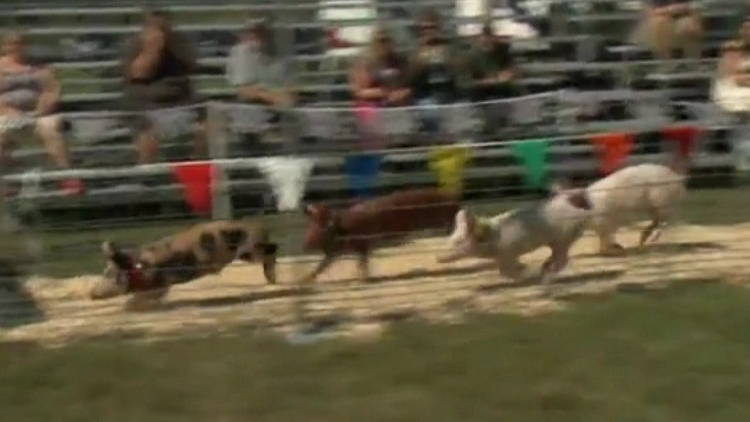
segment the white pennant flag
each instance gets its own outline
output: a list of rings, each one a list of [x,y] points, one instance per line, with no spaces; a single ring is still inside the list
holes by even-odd
[[[291,211],[297,209],[304,194],[307,181],[314,165],[313,160],[305,158],[294,158],[271,157],[258,160],[257,166],[259,171],[264,175],[271,186],[276,200],[277,209],[280,211]]]

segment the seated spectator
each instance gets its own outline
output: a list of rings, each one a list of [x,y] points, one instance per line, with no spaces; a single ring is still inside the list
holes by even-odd
[[[173,30],[168,14],[161,11],[151,11],[146,14],[142,31],[127,42],[123,59],[124,97],[126,110],[137,114],[131,120],[136,138],[136,145],[139,164],[154,162],[158,153],[158,141],[159,129],[180,130],[183,128],[161,128],[165,124],[189,126],[194,136],[193,153],[198,156],[206,156],[206,146],[202,110],[198,114],[197,122],[193,120],[191,113],[175,113],[167,108],[190,105],[196,102],[189,75],[197,67],[193,50],[184,36]]]
[[[750,113],[750,18],[742,24],[737,40],[730,41],[724,44],[719,62],[717,79],[713,83],[711,95],[714,102],[726,111],[734,113]]]
[[[416,50],[412,56],[412,60],[409,66],[409,76],[414,97],[418,105],[425,106],[423,120],[428,128],[434,127],[437,123],[438,116],[427,108],[432,105],[449,103],[457,99],[459,93],[458,88],[460,76],[460,62],[458,58],[458,52],[452,46],[450,37],[442,33],[440,16],[435,9],[428,9],[419,16],[417,25],[420,33]]]
[[[485,24],[477,42],[473,49],[470,62],[472,81],[472,94],[474,101],[485,101],[498,98],[506,98],[516,95],[516,76],[509,38],[502,36],[494,36],[491,24]]]
[[[51,68],[34,66],[28,62],[24,49],[24,38],[20,33],[12,32],[3,37],[3,53],[0,57],[0,168],[8,165],[11,161],[10,143],[14,142],[18,143],[27,141],[26,129],[30,129],[43,141],[45,149],[57,168],[66,169],[71,167],[66,144],[63,135],[63,123],[61,118],[56,112],[60,98],[61,88],[56,76]],[[80,180],[67,180],[62,182],[62,187],[66,192],[78,194],[82,192],[83,186]]]
[[[274,129],[280,129],[279,124],[284,117],[287,128],[296,128],[296,123],[292,118],[290,113],[283,111],[293,107],[295,100],[285,61],[276,55],[276,48],[272,29],[264,22],[252,21],[247,24],[240,37],[239,43],[232,48],[226,67],[226,73],[229,83],[237,89],[237,97],[242,102],[268,106],[269,117],[267,123],[272,124]],[[251,148],[255,153],[264,148],[258,142],[264,141],[262,133],[245,133],[244,125],[249,122],[240,122],[236,116],[233,123],[234,129],[242,134],[245,141],[245,146]]]
[[[650,0],[646,10],[645,21],[639,26],[636,35],[639,41],[647,46],[655,55],[657,59],[668,60],[672,58],[672,53],[675,48],[680,49],[686,58],[699,60],[701,53],[701,41],[703,31],[699,14],[691,0]]]
[[[232,48],[227,62],[226,73],[230,84],[237,88],[238,99],[244,102],[279,107],[287,107],[293,105],[294,99],[285,62],[276,56],[272,30],[264,23],[254,23],[250,22],[240,36],[240,42]]]
[[[359,126],[365,133],[365,137],[373,137],[378,130],[375,110],[379,107],[388,106],[399,106],[407,104],[411,95],[411,90],[406,84],[406,78],[407,62],[404,57],[397,53],[394,48],[392,39],[386,30],[382,28],[376,28],[372,32],[370,42],[363,56],[355,62],[349,76],[350,86],[357,105],[357,118]]]

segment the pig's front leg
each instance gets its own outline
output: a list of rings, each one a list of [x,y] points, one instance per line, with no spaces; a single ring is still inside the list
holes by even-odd
[[[526,269],[525,265],[521,263],[517,257],[510,258],[504,257],[497,260],[498,266],[501,277],[510,279],[512,282],[516,283],[522,281]]]

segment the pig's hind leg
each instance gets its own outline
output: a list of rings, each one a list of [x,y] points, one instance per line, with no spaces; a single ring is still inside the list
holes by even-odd
[[[517,282],[522,281],[523,277],[525,273],[526,266],[518,260],[518,257],[510,258],[505,258],[505,257],[497,260],[499,271],[501,277],[509,279],[513,282]]]
[[[552,253],[548,259],[542,264],[540,280],[545,294],[551,294],[551,286],[555,276],[564,270],[568,264],[569,260],[569,246],[551,246]]]

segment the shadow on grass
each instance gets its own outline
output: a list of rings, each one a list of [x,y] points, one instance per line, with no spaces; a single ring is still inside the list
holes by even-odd
[[[600,271],[594,271],[558,277],[553,281],[553,285],[566,285],[591,282],[596,281],[611,281],[624,275],[626,271],[622,270],[604,270]],[[526,278],[518,282],[502,282],[482,285],[477,288],[477,293],[491,293],[507,289],[514,289],[539,285],[542,280],[538,274]]]

